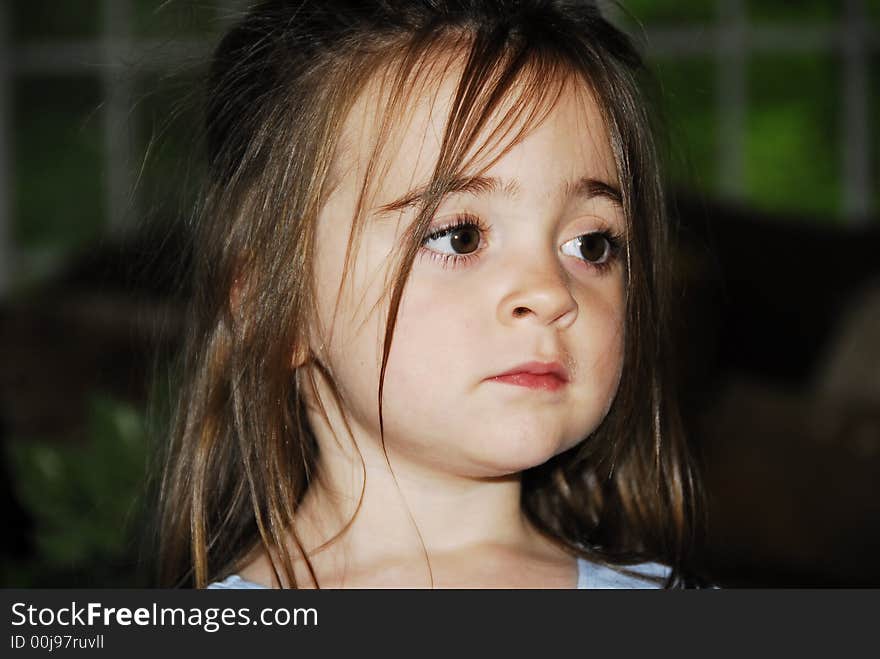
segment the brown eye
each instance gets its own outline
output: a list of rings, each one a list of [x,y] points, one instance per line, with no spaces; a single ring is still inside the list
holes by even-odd
[[[561,253],[581,259],[589,265],[598,266],[610,265],[615,258],[619,247],[619,239],[606,231],[597,231],[579,236],[564,243],[561,248]]]
[[[423,244],[433,251],[451,255],[466,255],[474,252],[479,248],[482,235],[481,229],[474,224],[468,222],[444,229],[429,235],[425,240]]]
[[[450,244],[457,254],[467,254],[476,250],[479,244],[480,236],[479,232],[475,227],[465,226],[454,230],[450,235]]]
[[[610,254],[611,248],[610,242],[606,236],[600,233],[593,233],[582,236],[578,238],[580,255],[585,260],[592,263],[597,263],[604,262]]]

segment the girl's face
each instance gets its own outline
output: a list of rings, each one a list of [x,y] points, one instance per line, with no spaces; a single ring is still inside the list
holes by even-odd
[[[502,476],[535,466],[583,440],[600,424],[610,407],[620,379],[623,345],[625,228],[614,161],[599,111],[587,93],[569,86],[547,117],[477,178],[469,171],[456,191],[443,199],[405,286],[383,387],[385,443],[393,465],[407,464],[445,474],[472,477]],[[355,435],[379,446],[378,386],[393,268],[417,210],[413,205],[385,212],[382,207],[412,197],[429,179],[436,162],[456,80],[451,78],[415,99],[405,125],[396,127],[370,178],[374,183],[366,202],[363,232],[353,247],[353,262],[336,307],[349,233],[383,107],[382,94],[366,91],[349,115],[335,164],[335,186],[318,219],[316,251],[319,322],[318,352],[340,389]]]

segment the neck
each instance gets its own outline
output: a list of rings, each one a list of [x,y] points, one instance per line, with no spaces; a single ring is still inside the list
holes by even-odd
[[[300,511],[301,519],[307,524],[302,530],[323,544],[348,525],[343,534],[347,544],[359,553],[417,550],[452,551],[483,543],[518,542],[528,530],[520,506],[521,480],[519,474],[496,478],[474,478],[436,472],[388,449],[387,454],[373,441],[358,441],[355,427],[356,450],[339,446],[336,441],[319,441],[321,459],[317,478],[310,487]]]
[[[521,509],[521,474],[492,478],[476,478],[440,470],[393,451],[393,442],[388,442],[383,452],[380,440],[351,418],[349,436],[340,414],[327,405],[328,421],[320,414],[310,412],[310,424],[318,442],[320,459],[316,475],[297,513],[296,533],[320,580],[332,582],[334,573],[361,574],[387,571],[387,566],[412,565],[409,578],[422,580],[412,572],[427,575],[430,566],[441,565],[444,561],[462,565],[481,556],[518,555],[559,560],[561,551],[528,523]]]

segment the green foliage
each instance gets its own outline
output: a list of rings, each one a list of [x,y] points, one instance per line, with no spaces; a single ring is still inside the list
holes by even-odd
[[[839,96],[840,82],[835,60],[829,56],[813,55],[782,57],[768,55],[754,58],[750,64],[750,82],[749,95],[752,100],[748,117],[746,152],[747,197],[757,206],[773,211],[793,212],[826,221],[838,219],[841,211],[840,138],[839,134],[841,106]]]
[[[148,445],[143,414],[130,405],[109,397],[95,396],[91,401],[85,441],[65,443],[25,440],[11,442],[10,453],[19,498],[35,521],[36,554],[27,564],[7,566],[6,585],[29,586],[83,585],[88,586],[137,586],[137,538],[142,520]]]
[[[668,131],[665,141],[670,152],[670,179],[683,189],[694,189],[710,194],[718,188],[717,166],[718,146],[718,122],[716,96],[715,65],[711,59],[703,57],[690,59],[660,60],[653,62],[653,69],[660,84],[661,101]]]

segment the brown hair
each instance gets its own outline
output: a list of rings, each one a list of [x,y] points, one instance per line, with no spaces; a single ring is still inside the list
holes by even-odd
[[[206,126],[209,175],[194,237],[193,295],[186,348],[181,363],[182,381],[161,492],[160,564],[162,585],[204,585],[231,572],[260,544],[289,584],[296,586],[292,561],[284,548],[303,495],[320,470],[317,444],[308,425],[301,388],[302,369],[286,368],[307,345],[310,321],[316,314],[313,271],[315,222],[332,182],[329,176],[343,121],[366,84],[380,71],[390,72],[392,83],[382,131],[386,137],[432,53],[453,48],[464,64],[427,196],[401,250],[390,297],[379,391],[380,428],[382,389],[398,308],[409,271],[439,201],[465,166],[464,158],[503,99],[516,95],[516,102],[492,137],[513,145],[523,134],[507,135],[520,117],[533,126],[562,91],[547,81],[576,80],[592,94],[605,120],[617,168],[628,235],[626,254],[627,299],[623,372],[618,392],[606,419],[588,441],[523,474],[522,507],[533,524],[573,553],[616,566],[652,558],[673,566],[669,585],[680,582],[688,566],[700,500],[672,389],[666,333],[671,276],[669,228],[648,117],[636,81],[642,63],[630,43],[590,2],[540,0],[272,1],[258,5],[222,40],[214,56],[208,88]],[[354,222],[346,268],[359,225]]]

